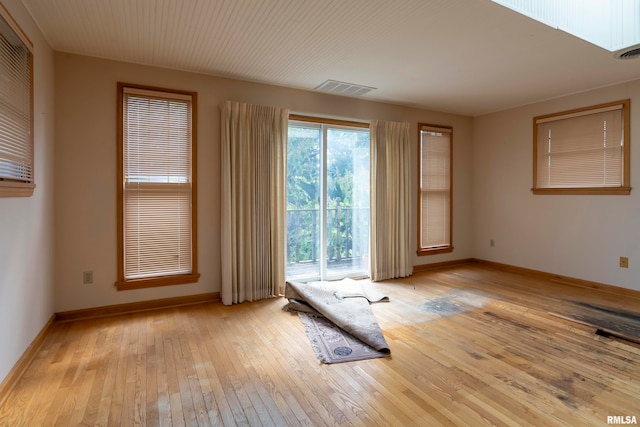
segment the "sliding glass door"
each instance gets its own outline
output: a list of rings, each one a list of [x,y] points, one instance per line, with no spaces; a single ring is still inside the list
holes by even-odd
[[[369,197],[369,129],[305,122],[290,122],[288,140],[287,213],[287,261],[286,270],[287,280],[329,280],[352,276],[369,276],[369,226],[370,222]]]

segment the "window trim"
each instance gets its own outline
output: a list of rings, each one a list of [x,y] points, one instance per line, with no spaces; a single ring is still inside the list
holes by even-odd
[[[533,118],[533,185],[531,189],[532,193],[536,195],[629,195],[631,190],[630,183],[630,99],[626,99],[549,114],[537,116]],[[622,105],[623,135],[623,161],[622,184],[620,187],[577,187],[555,188],[541,188],[537,187],[538,169],[538,121],[557,118],[557,120],[573,115],[585,115],[598,110],[612,107]]]
[[[28,143],[30,147],[32,176],[31,182],[23,182],[10,180],[4,181],[0,181],[0,197],[28,197],[32,196],[36,186],[35,181],[35,156],[34,133],[34,47],[32,42],[26,34],[21,28],[3,4],[0,3],[0,15],[6,22],[10,28],[14,33],[22,42],[29,51],[29,64],[30,74],[29,78],[30,118],[29,130],[30,134]]]
[[[327,125],[333,125],[338,126],[360,128],[364,128],[369,129],[371,125],[367,122],[363,122],[348,120],[334,119],[321,117],[311,116],[296,114],[289,114],[289,121],[293,121],[315,123]]]
[[[193,92],[118,82],[117,87],[117,207],[117,234],[118,280],[114,283],[118,291],[155,287],[196,283],[199,278],[197,258],[197,130],[197,93]],[[191,219],[192,223],[191,238],[192,271],[188,274],[165,275],[145,278],[125,279],[124,268],[124,184],[123,167],[124,125],[123,121],[124,107],[124,92],[126,88],[163,92],[169,94],[186,95],[191,97],[191,125],[192,129],[191,154]]]
[[[453,145],[454,141],[453,134],[453,126],[439,125],[424,123],[418,123],[417,136],[418,143],[417,144],[417,176],[418,180],[417,191],[418,196],[417,211],[417,255],[422,256],[433,255],[453,252],[454,248],[453,243],[453,154]],[[422,192],[420,184],[421,178],[421,167],[422,158],[421,154],[422,142],[422,135],[421,133],[424,128],[429,128],[442,129],[448,131],[450,136],[449,143],[449,245],[431,248],[421,248],[422,234]]]

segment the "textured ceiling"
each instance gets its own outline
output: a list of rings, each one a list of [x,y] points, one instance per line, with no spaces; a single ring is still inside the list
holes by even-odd
[[[607,51],[525,17],[487,0],[22,0],[54,49],[60,51],[311,90],[328,79],[378,88],[362,98],[474,116],[624,81],[640,78],[640,60],[617,60]]]

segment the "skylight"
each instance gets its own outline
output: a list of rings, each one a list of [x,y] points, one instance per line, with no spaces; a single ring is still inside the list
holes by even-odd
[[[612,52],[640,44],[640,0],[493,0],[494,2],[513,10],[547,25],[553,28],[561,30]]]

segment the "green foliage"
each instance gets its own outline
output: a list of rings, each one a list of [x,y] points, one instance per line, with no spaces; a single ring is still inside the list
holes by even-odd
[[[327,172],[326,191],[327,205],[327,258],[337,260],[365,255],[368,251],[369,211],[369,132],[365,130],[359,131],[330,128],[327,132],[326,168]],[[288,138],[287,209],[287,250],[289,262],[316,261],[319,257],[321,162],[321,144],[322,132],[320,127],[308,127],[290,126]],[[359,243],[364,240],[367,244]]]
[[[307,128],[289,127],[287,171],[287,209],[319,209],[320,167],[320,130]]]

